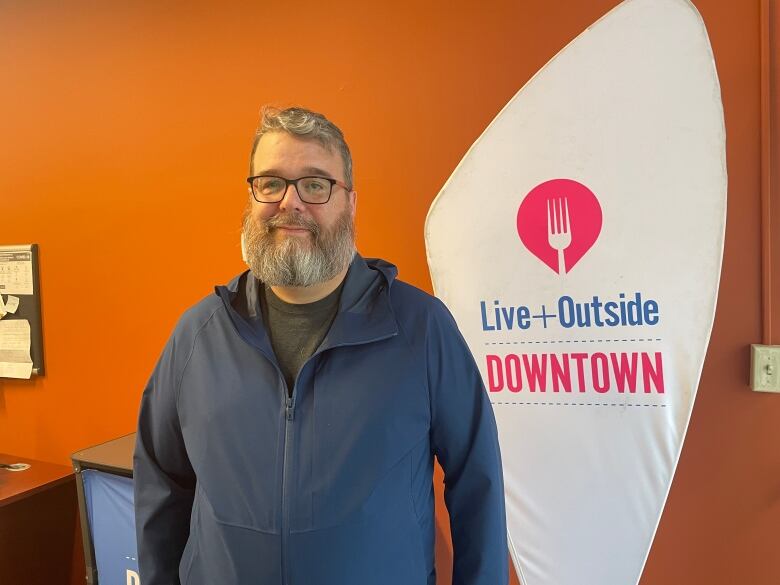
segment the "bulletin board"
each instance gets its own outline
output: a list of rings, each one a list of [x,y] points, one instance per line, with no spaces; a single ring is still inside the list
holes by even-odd
[[[40,290],[38,244],[27,244],[25,245],[0,245],[0,378],[28,378],[32,375],[44,375],[44,366]]]

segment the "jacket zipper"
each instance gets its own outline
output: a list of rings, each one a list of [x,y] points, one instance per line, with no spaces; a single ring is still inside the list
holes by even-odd
[[[287,550],[289,545],[289,521],[290,511],[289,503],[288,470],[290,446],[292,441],[294,414],[294,397],[295,393],[293,389],[293,396],[288,396],[285,387],[285,438],[283,462],[282,489],[282,500],[281,505],[282,509],[281,544],[282,568],[282,581],[283,585],[289,583],[288,566],[288,554]]]

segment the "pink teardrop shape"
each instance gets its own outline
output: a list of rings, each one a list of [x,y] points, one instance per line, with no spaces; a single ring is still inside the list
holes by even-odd
[[[568,229],[571,235],[571,241],[564,251],[565,266],[567,274],[594,244],[599,236],[602,226],[602,210],[599,202],[593,192],[584,185],[574,180],[560,178],[546,181],[533,188],[525,197],[518,208],[517,217],[517,231],[522,242],[529,251],[554,271],[558,273],[558,251],[550,245],[548,229],[548,214],[550,209],[554,209],[557,202],[565,201],[568,212]],[[557,221],[553,217],[553,231],[561,231],[560,216]]]

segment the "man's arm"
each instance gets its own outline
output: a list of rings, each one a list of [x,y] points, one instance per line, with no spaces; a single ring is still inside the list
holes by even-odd
[[[145,585],[170,585],[179,583],[178,567],[189,534],[189,526],[195,487],[195,476],[185,449],[176,404],[180,376],[176,371],[175,334],[169,341],[144,391],[141,404],[134,458],[134,498],[140,581]]]
[[[476,364],[452,317],[442,304],[431,318],[428,342],[428,378],[431,395],[433,449],[444,472],[444,495],[451,522],[451,534],[454,548],[453,585],[506,585],[508,581],[508,552],[502,467],[496,425],[492,409]]]

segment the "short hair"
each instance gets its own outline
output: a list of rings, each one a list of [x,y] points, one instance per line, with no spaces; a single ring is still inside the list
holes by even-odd
[[[353,188],[352,159],[350,150],[340,129],[323,115],[319,113],[300,107],[293,107],[282,109],[271,106],[264,106],[261,111],[261,121],[254,138],[250,156],[250,170],[259,141],[262,136],[268,133],[281,131],[301,138],[316,140],[324,147],[337,152],[342,158],[344,169],[345,181],[349,189]]]

